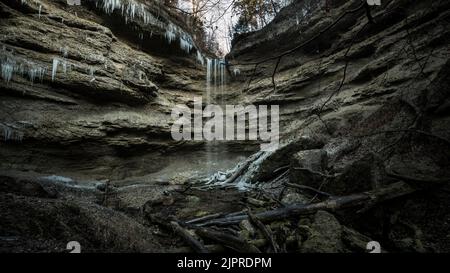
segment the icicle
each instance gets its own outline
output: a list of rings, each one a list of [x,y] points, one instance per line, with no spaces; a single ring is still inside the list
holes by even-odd
[[[59,63],[59,59],[57,58],[53,58],[52,73],[52,81],[54,81],[57,71]]]
[[[39,10],[38,17],[40,20],[41,17],[42,5],[39,5]]]
[[[12,53],[7,51],[5,47],[2,48],[4,49],[0,52],[1,78],[8,83],[11,81],[14,75],[18,75],[24,78],[28,78],[32,85],[37,78],[42,82],[46,71],[46,67],[43,67],[35,63],[28,61],[24,58],[14,56]]]
[[[176,35],[171,29],[167,29],[165,33],[165,37],[167,42],[170,44],[176,39]]]
[[[95,79],[96,79],[94,75],[95,71],[95,68],[94,67],[90,67],[89,70],[89,74],[91,78],[90,83],[91,81],[91,83],[95,81]]]
[[[29,78],[33,86],[33,84],[37,74],[38,73],[36,68],[30,68],[28,72]]]
[[[127,24],[132,21],[139,19],[145,24],[149,24],[157,26],[162,29],[165,29],[165,39],[169,45],[174,42],[179,36],[180,45],[180,49],[189,54],[193,48],[197,49],[193,43],[193,40],[191,36],[171,22],[165,23],[155,17],[152,13],[148,11],[145,4],[134,0],[98,0],[96,3],[96,7],[102,9],[105,13],[110,14],[116,12],[120,12],[126,23]],[[143,34],[138,36],[143,40]]]
[[[192,45],[192,44],[189,40],[185,39],[182,37],[180,37],[180,48],[188,54],[189,54],[193,46]]]
[[[13,75],[14,69],[14,64],[6,62],[1,64],[1,74],[4,81],[6,81],[7,85],[11,80]]]
[[[22,142],[24,133],[20,131],[16,129],[15,129],[10,126],[2,124],[0,124],[0,127],[2,127],[3,138],[5,142],[8,141]]]
[[[204,62],[205,62],[203,57],[200,51],[198,49],[197,52],[197,61],[203,66],[204,66]]]
[[[68,56],[68,48],[66,47],[62,48],[61,46],[60,51],[61,53],[64,58],[67,58]]]

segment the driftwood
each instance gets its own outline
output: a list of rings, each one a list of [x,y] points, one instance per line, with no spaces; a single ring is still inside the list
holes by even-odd
[[[178,224],[177,222],[171,220],[170,224],[172,227],[175,233],[177,233],[195,252],[200,253],[208,253],[210,252],[206,249],[202,243],[201,243],[195,238],[185,229]]]
[[[260,253],[261,251],[255,246],[243,239],[239,237],[231,235],[230,234],[215,230],[206,228],[200,228],[195,231],[199,236],[219,243],[238,252],[243,253]]]
[[[285,184],[286,186],[302,190],[307,190],[320,195],[330,198],[333,196],[330,194],[319,190],[305,185],[301,185],[287,182]]]
[[[363,206],[369,204],[373,204],[397,198],[413,193],[417,190],[404,182],[397,182],[386,187],[377,189],[370,191],[355,194],[339,197],[334,197],[322,202],[311,204],[296,204],[277,209],[261,212],[254,215],[262,222],[269,222],[287,218],[293,216],[304,215],[311,214],[319,210],[334,211],[347,208]],[[248,215],[236,215],[215,219],[202,223],[201,226],[218,225],[216,226],[238,224],[240,221],[248,219]]]
[[[173,221],[168,222],[159,218],[155,216],[150,216],[150,220],[155,223],[159,224],[167,229],[171,230],[184,240],[184,242],[193,250],[198,253],[209,253],[208,249],[190,233],[184,228],[179,225],[177,221],[171,220]]]
[[[223,216],[225,215],[222,213],[214,213],[216,214],[212,214],[197,218],[187,221],[184,223],[188,225],[193,224],[200,222],[202,222],[213,219]]]
[[[404,174],[400,174],[387,170],[389,171],[386,171],[388,176],[404,181],[410,182],[414,183],[414,185],[422,186],[426,186],[430,184],[430,183],[435,184],[444,184],[450,182],[450,178],[438,179],[437,179],[433,177],[424,177],[420,178],[416,177],[408,176]]]
[[[250,222],[251,222],[257,226],[261,231],[266,240],[270,243],[274,252],[277,253],[279,252],[279,247],[274,239],[271,231],[270,228],[265,226],[249,209],[247,213],[250,220]]]
[[[208,251],[210,253],[217,253],[226,252],[227,249],[222,245],[218,244],[212,244],[208,245],[205,245],[205,247]],[[168,250],[169,253],[193,253],[193,252],[192,248],[188,247],[180,247],[176,248]]]
[[[223,184],[230,184],[234,182],[239,176],[241,176],[252,162],[261,156],[263,155],[259,153],[257,153],[253,155],[238,168],[230,177],[223,182]]]
[[[220,244],[208,244],[210,245],[205,245],[205,248],[211,253],[217,253],[226,252],[227,248]],[[266,246],[268,243],[266,239],[257,239],[249,241],[250,244],[255,246],[259,248],[262,247]],[[170,250],[170,253],[191,253],[192,249],[189,247],[181,247]],[[294,236],[290,236],[286,238],[286,243],[291,244],[297,242],[297,238]]]

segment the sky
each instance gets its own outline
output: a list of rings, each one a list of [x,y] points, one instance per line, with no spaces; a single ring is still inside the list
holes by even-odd
[[[237,17],[232,11],[232,6],[235,0],[210,0],[208,7],[206,12],[202,14],[205,22],[208,27],[207,30],[207,35],[215,34],[219,44],[219,48],[221,52],[225,54],[230,51],[231,43],[231,39],[229,31],[232,27],[237,21]],[[179,8],[180,8],[188,12],[192,12],[192,5],[190,1],[182,0],[179,4]]]

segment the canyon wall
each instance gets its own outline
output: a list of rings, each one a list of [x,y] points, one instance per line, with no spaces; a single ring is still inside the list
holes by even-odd
[[[236,166],[231,159],[226,165],[217,164],[218,160],[226,162],[222,146],[171,140],[171,109],[177,104],[192,106],[194,96],[206,96],[206,54],[199,50],[188,20],[149,1],[82,1],[82,6],[67,6],[66,1],[0,0],[1,75],[0,88],[0,172],[2,233],[23,236],[24,245],[38,252],[43,243],[55,248],[76,235],[93,251],[165,251],[173,247],[169,239],[155,239],[155,223],[144,225],[142,215],[162,212],[183,220],[224,210],[244,209],[242,192],[230,194],[222,188],[208,192],[189,192],[191,186],[179,190],[199,167],[207,165],[211,172],[236,167],[227,173],[218,173],[210,181],[233,177],[261,189],[256,196],[272,191],[281,197],[272,206],[286,205],[290,202],[306,204],[317,199],[385,189],[402,182],[421,194],[397,197],[395,192],[387,195],[394,200],[380,204],[372,200],[356,211],[319,212],[312,218],[286,224],[292,234],[304,233],[298,244],[301,252],[351,252],[351,247],[343,247],[341,241],[354,242],[356,231],[381,241],[386,248],[394,251],[437,252],[448,251],[450,244],[448,233],[450,221],[448,180],[450,176],[449,29],[450,2],[446,1],[382,0],[382,6],[368,7],[364,1],[332,1],[329,11],[323,8],[323,1],[296,1],[280,11],[274,20],[261,30],[236,36],[226,60],[228,81],[219,93],[211,94],[213,101],[233,104],[280,105],[281,145],[277,151],[256,154]],[[287,189],[281,182],[305,186],[320,193],[312,196]],[[254,150],[254,145],[232,141],[229,148],[243,155]],[[351,234],[352,240],[339,237],[337,244],[330,249],[321,248],[331,234]],[[171,162],[178,162],[158,176],[126,181],[122,180],[158,173]],[[323,241],[315,242],[305,225],[324,235]],[[73,217],[78,217],[75,225],[67,225]],[[56,219],[41,218],[44,213]],[[284,189],[279,194],[272,186]],[[189,163],[189,173],[182,174]],[[167,182],[166,175],[175,176]],[[21,175],[9,175],[16,170]],[[37,224],[44,232],[36,231]]]
[[[6,0],[0,2],[1,11],[0,30],[2,78],[0,82],[1,104],[0,108],[2,141],[1,146],[2,168],[46,173],[71,174],[80,177],[118,179],[160,170],[166,163],[160,158],[179,148],[181,143],[173,141],[170,134],[171,111],[175,104],[192,104],[193,96],[203,96],[205,85],[205,55],[198,50],[194,39],[189,33],[188,20],[153,2],[135,1],[82,1],[82,6],[69,6],[65,1],[24,1]]]

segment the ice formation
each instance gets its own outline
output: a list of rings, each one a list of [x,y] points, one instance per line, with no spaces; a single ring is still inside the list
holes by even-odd
[[[165,28],[165,24],[160,20],[155,17],[152,13],[148,12],[144,4],[138,2],[134,0],[96,0],[96,6],[102,9],[106,14],[111,14],[117,11],[121,13],[126,23],[139,18],[146,24],[150,24],[159,26],[161,28]]]
[[[194,45],[192,37],[182,29],[171,22],[165,23],[155,17],[152,13],[148,11],[145,5],[134,0],[96,0],[96,6],[102,9],[105,13],[110,14],[117,12],[121,13],[126,23],[139,19],[146,24],[154,25],[165,30],[164,37],[167,43],[171,44],[172,43],[179,39],[179,47],[189,55],[194,47],[198,51],[200,50]],[[197,60],[203,65],[200,58],[197,55]],[[139,34],[140,38],[143,39],[143,35]]]
[[[3,134],[3,138],[6,143],[6,141],[10,141],[21,142],[23,139],[23,132],[12,126],[5,124],[0,124],[0,127]]]
[[[205,61],[203,56],[199,50],[197,50],[197,61],[203,66],[205,65]]]
[[[180,48],[188,54],[189,54],[193,47],[193,45],[189,38],[186,39],[183,37],[178,38],[180,39]]]
[[[32,84],[37,80],[42,82],[46,73],[47,69],[46,67],[30,61],[22,57],[14,55],[12,51],[8,51],[5,46],[0,52],[0,57],[1,77],[8,85],[11,80],[16,75],[23,77],[27,77]]]
[[[54,57],[52,61],[52,71],[51,78],[52,76],[52,81],[54,81],[58,72],[58,67],[61,66],[62,68],[62,72],[64,75],[70,70],[71,70],[73,64],[69,62],[67,58],[69,54],[69,50],[68,47],[63,47],[59,49],[62,56],[62,58],[58,57]]]
[[[1,71],[2,79],[8,83],[11,81],[14,71],[14,64],[8,61],[2,61],[1,66]]]
[[[271,152],[260,151],[246,159],[246,160],[237,164],[234,168],[224,171],[219,171],[204,179],[203,181],[207,186],[205,187],[233,187],[239,189],[237,190],[245,191],[252,188],[258,187],[258,182],[255,178],[260,170],[262,164],[267,158],[271,153]],[[226,180],[230,177],[245,165],[248,165],[245,172],[231,183]]]
[[[54,79],[55,79],[58,68],[59,62],[60,62],[59,58],[53,58],[52,73],[52,81],[54,81]]]
[[[35,79],[40,79],[38,80],[42,83],[46,72],[46,68],[37,66],[36,66],[29,68],[28,73],[28,75],[29,79],[33,85],[34,81],[35,83]]]
[[[68,184],[73,184],[76,182],[71,178],[62,176],[54,175],[50,175],[52,176],[41,177],[44,179],[54,182]]]
[[[167,29],[165,33],[165,37],[166,41],[170,44],[174,41],[175,41],[176,37],[176,35],[172,30],[168,29]]]

